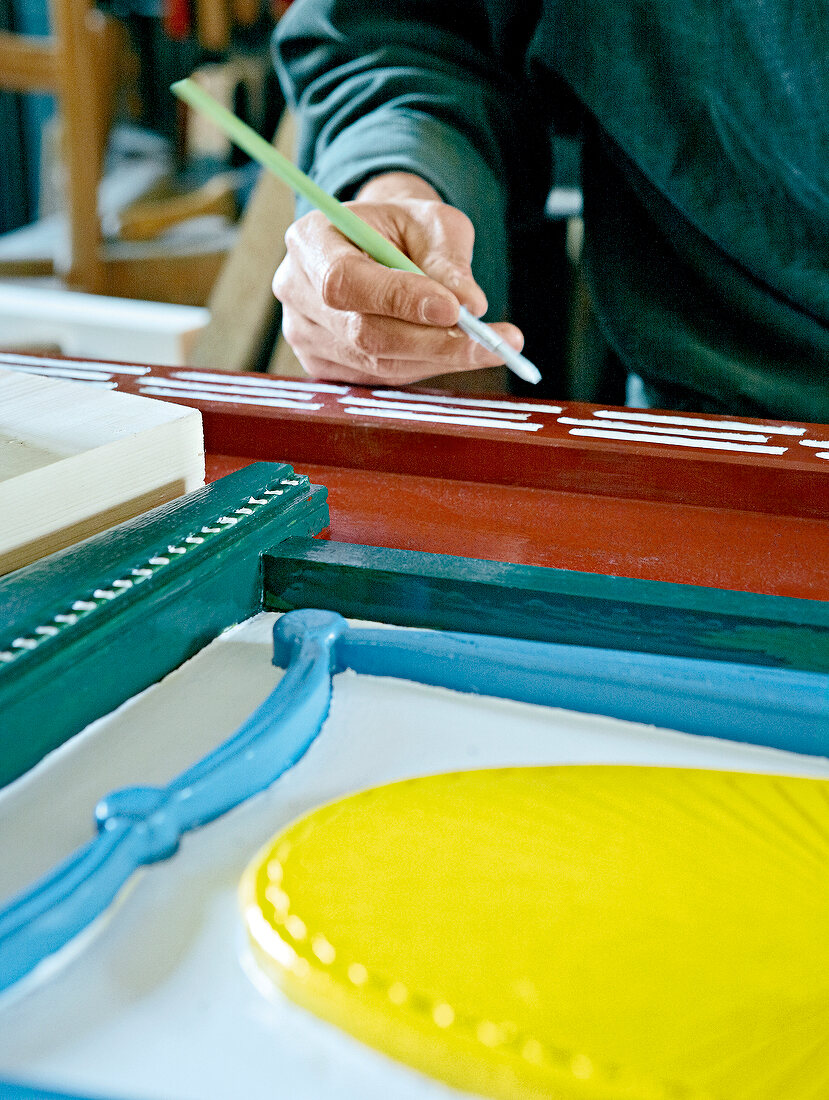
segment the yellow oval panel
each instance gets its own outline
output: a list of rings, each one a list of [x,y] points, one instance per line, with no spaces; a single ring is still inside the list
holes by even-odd
[[[380,1050],[456,1087],[498,1097],[624,1098],[630,1100],[825,1100],[829,1095],[829,783],[819,780],[696,770],[602,766],[570,766],[486,770],[420,778],[367,791],[321,808],[284,831],[249,867],[242,884],[243,911],[254,956],[261,969],[296,1001]]]

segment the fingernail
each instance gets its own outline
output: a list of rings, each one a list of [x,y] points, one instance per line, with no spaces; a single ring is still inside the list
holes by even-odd
[[[440,297],[430,297],[423,302],[422,309],[422,317],[428,324],[443,325],[447,326],[452,324],[455,319],[454,312],[451,303]]]

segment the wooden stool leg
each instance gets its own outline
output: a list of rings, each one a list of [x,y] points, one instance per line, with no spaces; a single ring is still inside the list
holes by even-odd
[[[98,210],[98,186],[102,175],[105,147],[111,121],[119,28],[99,12],[94,10],[88,0],[51,0],[51,17],[57,49],[57,73],[58,95],[63,117],[63,141],[68,214],[70,229],[70,261],[66,279],[70,285],[94,293],[106,292],[106,275]]]
[[[294,196],[283,183],[264,171],[259,178],[243,215],[239,239],[226,261],[208,302],[211,320],[199,338],[192,357],[192,365],[234,371],[251,370],[263,351],[262,345],[271,328],[277,305],[271,290],[272,277],[285,255],[284,236],[294,216]],[[293,157],[294,120],[287,111],[283,116],[275,140],[277,147],[286,155]]]

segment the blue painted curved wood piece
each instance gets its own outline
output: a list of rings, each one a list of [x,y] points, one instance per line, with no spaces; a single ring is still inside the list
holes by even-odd
[[[397,677],[463,691],[645,723],[693,734],[750,742],[801,753],[822,754],[829,752],[829,675],[708,660],[448,632],[395,631],[390,639],[386,628],[345,631],[336,651],[342,667],[374,675]]]
[[[105,910],[130,876],[139,867],[173,855],[184,833],[207,823],[266,788],[298,760],[316,736],[327,715],[331,693],[331,632],[346,622],[338,616],[327,616],[294,636],[289,668],[270,695],[230,739],[163,788],[136,787],[119,790],[103,799],[94,810],[99,835],[0,911],[0,990],[15,983],[49,955],[60,949]]]

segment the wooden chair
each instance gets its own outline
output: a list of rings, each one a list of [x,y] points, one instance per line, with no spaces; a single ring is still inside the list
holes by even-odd
[[[98,186],[102,175],[105,149],[113,117],[120,66],[125,56],[124,27],[94,8],[91,0],[49,0],[51,32],[47,38],[0,32],[0,88],[17,93],[48,92],[56,96],[62,124],[62,152],[66,181],[66,209],[69,231],[69,259],[65,270],[59,270],[60,264],[27,263],[25,259],[0,263],[0,277],[58,273],[69,287],[89,292],[197,305],[204,304],[225,257],[225,249],[185,255],[149,253],[145,256],[107,254],[102,235],[98,206]]]

